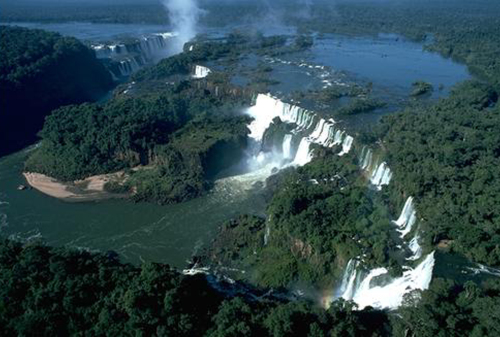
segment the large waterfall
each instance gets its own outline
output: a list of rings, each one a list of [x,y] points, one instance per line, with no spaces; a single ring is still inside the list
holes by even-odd
[[[157,33],[132,40],[126,43],[104,44],[96,44],[91,46],[95,53],[97,58],[103,59],[112,61],[109,64],[110,70],[115,77],[121,77],[130,75],[146,65],[155,63],[162,58],[168,56],[168,50],[170,45],[169,40],[176,36],[172,33]]]
[[[360,168],[369,174],[370,182],[377,190],[381,190],[384,185],[389,185],[392,178],[392,172],[388,166],[386,162],[377,163],[377,160],[374,159],[373,151],[365,145],[361,152],[359,159]]]
[[[254,144],[253,161],[257,163],[253,173],[245,175],[254,178],[256,172],[263,172],[268,175],[274,171],[269,168],[279,168],[291,165],[304,165],[313,159],[313,144],[327,147],[340,146],[339,156],[349,153],[353,146],[354,139],[343,130],[336,127],[336,123],[333,119],[325,120],[312,112],[292,104],[285,103],[269,95],[261,94],[257,96],[255,104],[247,110],[247,114],[254,118],[249,126],[251,138]],[[386,268],[365,269],[361,258],[351,259],[347,264],[341,284],[336,296],[356,302],[361,309],[367,306],[392,309],[396,308],[402,303],[404,295],[415,289],[427,289],[431,280],[434,263],[434,253],[430,253],[415,267],[403,266],[404,270],[402,276],[395,278],[390,277],[389,272]],[[386,162],[376,163],[372,150],[365,146],[362,151],[360,157],[360,168],[369,174],[371,184],[380,190],[384,185],[388,185],[392,177],[392,173]],[[279,118],[282,122],[294,125],[293,129],[282,136],[282,145],[276,150],[280,153],[262,152],[262,142],[266,131],[274,124],[275,118]],[[394,223],[402,238],[411,231],[416,221],[416,214],[411,196],[406,202],[399,218]],[[413,254],[405,260],[410,264],[421,258],[422,250],[420,246],[418,232],[407,245],[406,249]],[[269,241],[270,236],[266,235],[265,242]],[[298,143],[298,147],[294,148],[294,144]]]
[[[392,177],[392,173],[390,169],[387,164],[388,163],[382,162],[373,170],[371,175],[370,182],[379,190],[381,190],[383,185],[389,185],[390,181]]]
[[[291,160],[287,165],[291,164],[300,166],[308,163],[313,158],[313,151],[310,146],[314,144],[326,147],[332,147],[336,145],[341,145],[342,149],[339,155],[343,155],[349,153],[352,147],[354,139],[343,131],[335,127],[335,121],[332,119],[326,120],[317,116],[314,112],[307,110],[295,105],[289,104],[267,94],[259,94],[256,99],[256,103],[246,111],[254,119],[249,126],[250,132],[250,137],[257,143],[261,144],[265,131],[272,125],[274,118],[279,118],[282,122],[295,125],[294,129],[288,134],[284,135],[282,140],[281,153],[277,154],[280,159]],[[294,150],[292,141],[295,136],[300,140],[298,147]],[[271,156],[274,162],[277,162],[276,157]]]
[[[424,290],[428,288],[432,278],[432,274],[435,261],[434,256],[434,252],[432,252],[419,264],[414,268],[408,268],[401,277],[393,278],[389,277],[387,268],[376,268],[368,272],[359,268],[360,263],[355,260],[350,260],[345,270],[344,275],[340,289],[340,297],[348,300],[352,300],[357,304],[360,309],[370,306],[381,309],[395,309],[402,304],[404,296],[415,289]]]
[[[407,200],[399,217],[394,223],[398,226],[398,230],[401,234],[402,238],[412,230],[412,228],[416,221],[416,212],[414,208],[413,201],[413,197],[409,197]]]
[[[345,299],[354,301],[361,309],[367,306],[383,309],[395,309],[402,304],[404,296],[410,292],[417,289],[424,290],[428,288],[432,278],[433,269],[435,261],[434,256],[434,251],[425,257],[416,267],[407,266],[403,266],[404,271],[402,276],[395,278],[390,277],[388,270],[385,268],[376,268],[368,271],[363,269],[360,258],[352,259],[347,264],[341,284],[337,293],[337,297],[341,297]],[[399,217],[394,223],[402,239],[411,231],[416,221],[416,212],[414,207],[413,198],[409,197],[406,201]],[[414,237],[410,241],[407,246],[412,255],[405,260],[411,264],[411,261],[419,260],[423,252],[419,242],[420,236],[416,230]]]

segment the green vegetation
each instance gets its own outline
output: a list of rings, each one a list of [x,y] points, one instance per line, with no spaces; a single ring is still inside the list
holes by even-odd
[[[138,267],[120,263],[114,253],[94,254],[69,250],[65,248],[50,248],[36,244],[21,244],[5,240],[0,240],[0,306],[0,335],[5,336],[36,336],[100,335],[141,336],[208,336],[212,337],[251,336],[289,337],[300,336],[491,336],[498,335],[498,314],[500,310],[500,283],[491,281],[480,287],[471,283],[460,285],[444,279],[435,279],[428,291],[414,293],[406,299],[406,304],[394,315],[368,308],[362,311],[354,311],[352,304],[341,301],[335,302],[327,311],[305,300],[288,301],[265,297],[255,300],[240,291],[240,296],[227,295],[212,288],[204,276],[183,276],[166,265],[146,263]],[[228,290],[238,290],[239,284],[229,286]]]
[[[409,95],[413,97],[418,97],[432,92],[434,90],[432,84],[429,83],[424,81],[417,81],[412,84],[412,91]]]
[[[41,129],[45,116],[52,110],[63,105],[100,99],[111,87],[112,83],[110,75],[96,58],[93,52],[74,38],[63,37],[58,34],[15,27],[0,26],[0,99],[2,110],[0,117],[0,155],[10,153],[34,142],[36,133]]]
[[[162,204],[185,201],[200,195],[210,188],[210,183],[219,171],[239,162],[246,147],[246,136],[248,132],[246,125],[247,119],[242,117],[229,119],[211,119],[195,120],[173,135],[171,142],[166,147],[158,147],[154,152],[153,168],[140,170],[132,174],[129,184],[135,187],[134,201],[154,201]]]
[[[45,174],[64,181],[71,181],[98,174],[108,173],[141,165],[147,167],[129,172],[130,177],[119,190],[135,189],[134,199],[162,203],[180,202],[199,195],[210,187],[209,181],[222,169],[233,164],[239,159],[246,142],[247,118],[235,116],[234,111],[239,105],[239,98],[217,97],[204,90],[192,88],[188,82],[181,82],[161,92],[131,97],[119,95],[104,105],[90,104],[60,108],[48,117],[41,133],[42,143],[26,162],[25,170]],[[107,190],[115,190],[117,186],[107,185]]]
[[[244,274],[237,274],[233,276],[266,287],[288,287],[296,282],[304,283],[320,289],[331,288],[341,276],[344,268],[350,258],[364,254],[366,262],[370,265],[386,265],[398,273],[397,263],[391,256],[391,251],[397,251],[396,244],[389,235],[391,227],[387,211],[380,201],[371,196],[352,155],[340,157],[331,155],[328,150],[317,148],[318,156],[309,164],[296,170],[291,169],[281,173],[277,182],[271,182],[273,193],[267,209],[267,222],[253,217],[242,217],[225,225],[207,254],[211,263],[250,271]],[[269,231],[267,246],[263,237]]]
[[[353,115],[357,114],[370,112],[379,108],[386,106],[386,103],[380,100],[371,98],[357,98],[350,101],[348,105],[337,110],[336,113],[343,115]]]
[[[453,90],[450,98],[440,101],[436,106],[425,108],[412,108],[401,114],[385,117],[382,122],[381,131],[384,146],[387,150],[389,163],[394,171],[396,179],[390,187],[394,199],[401,199],[402,194],[415,196],[418,201],[418,212],[424,218],[423,225],[428,245],[436,244],[441,240],[452,240],[452,250],[462,253],[476,261],[492,265],[500,265],[500,214],[497,206],[500,201],[500,135],[497,129],[500,118],[499,104],[495,109],[490,107],[497,99],[497,94],[488,85],[470,81],[458,86]]]

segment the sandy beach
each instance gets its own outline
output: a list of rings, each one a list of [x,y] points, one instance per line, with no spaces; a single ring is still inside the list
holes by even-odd
[[[66,201],[75,202],[79,202],[99,200],[113,198],[122,198],[130,196],[130,194],[118,194],[106,192],[104,189],[104,185],[113,178],[122,177],[124,173],[121,171],[116,173],[92,176],[85,179],[72,182],[61,182],[54,178],[42,174],[26,172],[23,174],[28,184],[33,188],[49,196]]]

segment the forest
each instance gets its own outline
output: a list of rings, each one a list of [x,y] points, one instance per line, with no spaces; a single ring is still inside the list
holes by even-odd
[[[36,139],[36,134],[42,127],[45,117],[54,109],[64,105],[99,100],[113,85],[111,77],[104,67],[95,57],[94,52],[75,39],[39,30],[32,30],[16,27],[0,26],[0,52],[2,56],[0,60],[0,101],[2,105],[2,112],[0,116],[0,156],[13,152],[33,143]]]
[[[418,197],[419,211],[424,217],[425,232],[429,244],[436,244],[443,240],[452,240],[451,249],[466,255],[476,261],[490,265],[500,265],[500,220],[497,206],[500,201],[499,170],[500,136],[496,127],[500,121],[500,106],[495,104],[499,96],[489,85],[470,80],[455,87],[450,97],[431,107],[421,108],[411,108],[399,114],[383,118],[378,134],[387,150],[389,162],[394,169],[397,178],[389,193],[399,196],[403,193]]]
[[[2,239],[0,245],[0,335],[5,336],[58,336],[81,335],[112,336],[207,336],[215,337],[258,336],[286,337],[299,336],[319,337],[324,336],[494,336],[500,333],[498,323],[500,308],[500,284],[496,279],[480,287],[473,283],[459,284],[447,279],[436,279],[428,291],[412,293],[406,300],[406,304],[395,313],[380,311],[369,308],[356,311],[353,303],[338,301],[327,310],[308,300],[288,300],[271,297],[255,297],[237,289],[238,284],[215,288],[212,281],[204,275],[184,276],[169,266],[150,262],[137,266],[121,263],[115,253],[98,254],[61,248],[51,248],[35,243],[22,244]]]

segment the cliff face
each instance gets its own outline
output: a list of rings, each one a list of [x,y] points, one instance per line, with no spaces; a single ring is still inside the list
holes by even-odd
[[[3,59],[0,63],[0,99],[2,110],[0,117],[0,156],[13,152],[36,141],[36,134],[41,128],[45,118],[52,110],[64,105],[99,100],[113,85],[111,76],[100,62],[96,59],[94,52],[74,38],[69,38],[39,30],[33,30],[15,27],[2,27],[0,31],[0,52]]]

